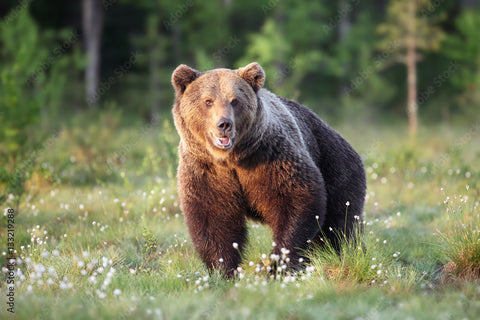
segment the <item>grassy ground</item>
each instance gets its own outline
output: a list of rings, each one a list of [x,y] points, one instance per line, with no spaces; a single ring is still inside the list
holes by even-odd
[[[476,319],[480,313],[480,285],[478,281],[480,253],[479,217],[480,175],[480,124],[462,128],[433,127],[421,132],[416,143],[406,142],[401,129],[358,129],[339,127],[341,131],[363,156],[368,176],[368,188],[363,241],[365,250],[354,247],[345,248],[342,260],[327,252],[313,252],[312,265],[300,273],[270,280],[264,268],[271,248],[271,233],[266,227],[252,223],[249,228],[250,240],[237,281],[227,281],[216,275],[209,275],[194,251],[178,205],[175,177],[177,136],[169,119],[146,125],[122,125],[118,115],[108,114],[93,122],[78,119],[36,149],[38,163],[27,185],[27,193],[19,200],[12,197],[7,203],[17,210],[15,218],[15,244],[18,266],[15,278],[15,318],[20,319],[304,319]],[[14,318],[7,310],[6,283],[2,279],[0,319]],[[0,252],[7,252],[7,217],[0,226]]]

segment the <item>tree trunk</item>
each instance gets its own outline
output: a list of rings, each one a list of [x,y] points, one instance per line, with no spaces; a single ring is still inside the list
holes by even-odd
[[[160,36],[158,32],[159,24],[159,18],[157,14],[153,13],[148,17],[147,28],[147,38],[151,45],[149,49],[149,77],[150,105],[151,119],[154,119],[158,114],[160,110],[160,77],[160,65],[162,57],[162,49],[160,41]]]
[[[415,136],[417,131],[418,122],[417,115],[417,86],[416,63],[416,54],[415,47],[409,46],[407,49],[406,65],[407,67],[407,84],[408,88],[407,109],[409,125],[409,132],[410,136]]]
[[[288,75],[289,69],[292,69],[291,65],[286,65],[286,61],[285,52],[281,52],[284,50],[280,50],[276,52],[276,57],[274,63],[276,70],[276,76],[275,83],[276,87],[282,88],[285,84],[285,80]],[[282,6],[278,5],[275,10],[274,17],[275,25],[283,37],[284,33],[284,26],[286,17],[285,16],[284,10]]]
[[[103,10],[101,0],[83,0],[83,12],[82,21],[85,51],[87,59],[87,65],[85,71],[85,79],[86,101],[89,107],[97,107],[100,97],[99,84],[101,49],[101,41],[103,25]]]
[[[346,0],[340,0],[338,3],[338,15],[339,19],[338,36],[340,40],[344,39],[349,33],[351,28],[351,17],[350,13],[355,10],[353,9],[354,4],[350,3]]]
[[[408,7],[409,23],[407,27],[408,31],[406,46],[406,57],[405,61],[407,69],[407,110],[409,126],[409,133],[410,137],[415,137],[416,135],[418,125],[417,112],[417,79],[416,64],[417,60],[416,47],[416,27],[415,22],[417,9],[415,1],[410,1]]]
[[[352,22],[350,13],[354,10],[353,8],[354,4],[350,3],[346,0],[340,0],[338,3],[338,9],[337,13],[339,18],[338,35],[339,42],[343,41],[347,37],[351,30],[351,26]],[[346,90],[349,90],[349,84],[351,80],[349,76],[347,76],[351,74],[351,61],[346,61],[342,66],[344,76],[340,78],[338,89],[338,97],[345,95]]]

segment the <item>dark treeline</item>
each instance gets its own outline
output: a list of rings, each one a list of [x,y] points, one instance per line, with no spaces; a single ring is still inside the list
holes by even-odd
[[[73,1],[51,0],[3,0],[0,5],[0,71],[2,75],[1,106],[4,120],[18,112],[36,114],[49,120],[62,113],[85,109],[119,108],[147,119],[154,113],[170,110],[173,92],[170,86],[170,75],[175,66],[184,63],[201,70],[219,67],[235,68],[257,60],[267,72],[266,87],[278,94],[299,100],[328,118],[335,119],[353,115],[369,121],[407,119],[407,97],[415,97],[420,120],[424,122],[449,121],[477,117],[480,104],[480,20],[479,1],[430,0],[386,1],[341,0],[337,1],[223,0],[209,1],[187,0],[81,0]],[[411,96],[406,78],[415,64],[415,95]],[[401,3],[415,3],[414,15],[408,16]],[[411,37],[408,33],[412,25],[415,45],[408,56]]]

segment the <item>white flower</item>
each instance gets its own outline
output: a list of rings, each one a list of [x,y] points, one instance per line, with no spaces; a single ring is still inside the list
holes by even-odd
[[[314,266],[307,266],[306,269],[306,273],[310,273],[314,271],[315,267],[314,269]]]
[[[348,200],[346,203],[347,208],[349,205],[350,207],[350,202]]]
[[[115,296],[119,296],[121,294],[121,290],[120,289],[116,289],[113,291],[113,295]]]
[[[235,249],[238,249],[238,243],[235,242],[232,244]]]
[[[48,271],[49,275],[50,275],[54,277],[58,276],[57,275],[57,274],[54,267],[52,266],[51,265],[48,269]]]
[[[106,294],[99,290],[96,290],[96,293],[100,299],[104,299],[106,296]]]

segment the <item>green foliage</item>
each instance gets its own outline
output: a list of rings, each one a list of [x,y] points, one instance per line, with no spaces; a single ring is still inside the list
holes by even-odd
[[[362,114],[366,119],[370,118],[377,112],[384,113],[382,107],[389,103],[396,95],[398,91],[398,84],[385,76],[385,69],[389,64],[393,54],[391,49],[384,51],[376,49],[376,38],[371,36],[376,32],[375,14],[367,8],[362,8],[364,10],[356,9],[356,21],[350,28],[349,32],[343,36],[335,46],[335,50],[334,59],[331,60],[332,69],[337,70],[335,75],[340,78],[341,92],[340,99],[343,108],[338,111],[338,106],[334,106],[332,112],[336,112],[339,116],[347,118],[353,114],[359,115]]]
[[[17,16],[7,22],[3,22],[0,31],[0,53],[1,57],[0,92],[0,121],[2,125],[0,129],[0,155],[4,160],[7,155],[17,154],[32,134],[28,130],[30,125],[39,120],[40,103],[33,97],[33,93],[28,84],[28,79],[36,70],[47,54],[47,49],[41,45],[42,39],[35,24],[29,15],[27,9],[22,9]]]
[[[480,221],[479,204],[478,199],[471,199],[469,190],[470,186],[466,185],[466,195],[458,194],[451,197],[447,196],[444,201],[446,208],[448,229],[439,233],[440,238],[443,245],[446,263],[445,268],[445,280],[450,281],[458,278],[470,281],[477,281],[480,277]]]
[[[398,42],[398,48],[400,52],[413,43],[414,46],[420,50],[430,50],[437,51],[444,37],[444,33],[437,24],[441,17],[432,17],[425,14],[425,12],[434,6],[430,0],[391,0],[388,7],[386,22],[378,26],[378,31],[384,38],[379,43],[379,47],[386,50],[391,47],[391,41]]]
[[[452,84],[460,93],[457,98],[457,102],[466,115],[473,117],[479,116],[473,106],[480,106],[480,43],[478,40],[478,31],[480,28],[480,10],[475,10],[463,12],[456,20],[456,25],[457,33],[449,34],[445,41],[442,53],[454,63],[455,69],[449,76],[449,80]]]
[[[0,132],[0,156],[5,157],[6,154],[11,153],[21,156],[26,151],[25,147],[26,141],[39,142],[31,137],[40,137],[32,132],[32,126],[40,119],[41,113],[52,116],[58,113],[62,100],[69,75],[68,69],[72,66],[74,58],[79,59],[78,54],[70,56],[69,52],[80,38],[77,33],[64,30],[57,33],[49,32],[41,32],[29,14],[27,7],[15,13],[14,17],[2,23],[0,31],[0,63],[1,69],[0,82],[0,120],[2,124]],[[56,45],[57,40],[62,43]]]
[[[266,86],[279,94],[295,99],[299,97],[301,84],[312,71],[313,66],[320,64],[324,60],[328,59],[322,51],[314,48],[325,43],[332,37],[328,32],[319,30],[326,30],[327,25],[318,18],[326,16],[324,5],[317,2],[299,6],[294,2],[286,1],[272,4],[272,6],[264,8],[269,13],[260,31],[249,36],[244,56],[236,64],[237,68],[243,66],[252,61],[258,61],[266,71]]]
[[[365,234],[357,234],[356,241],[350,242],[343,242],[340,255],[335,250],[330,244],[326,244],[324,248],[319,248],[312,253],[312,264],[321,276],[326,280],[347,283],[355,283],[369,286],[384,285],[392,286],[396,289],[409,290],[421,277],[415,269],[410,266],[403,265],[401,259],[401,253],[398,249],[398,244],[391,245],[390,241],[384,238],[383,234],[377,234],[375,229],[369,225],[364,228]]]
[[[72,65],[76,56],[66,54],[78,39],[78,35],[67,31],[57,33],[47,32],[41,32],[29,14],[27,5],[11,13],[11,17],[2,22],[0,30],[0,124],[0,157],[2,164],[0,168],[0,203],[4,201],[9,194],[18,197],[24,193],[24,185],[36,163],[38,154],[44,149],[32,150],[32,145],[39,145],[45,137],[45,132],[38,125],[39,121],[48,114],[51,120],[56,117],[63,99],[69,75],[67,71]],[[57,45],[53,50],[48,49],[54,45],[57,38],[64,41],[61,46]]]
[[[142,233],[143,241],[142,254],[143,258],[143,262],[141,268],[140,266],[140,270],[144,270],[148,268],[149,268],[148,265],[152,260],[160,258],[159,257],[157,253],[158,246],[157,244],[158,242],[154,235],[148,229],[144,228]]]
[[[111,0],[102,2],[105,15],[104,35],[102,39],[101,84],[110,89],[102,93],[103,102],[122,105],[123,109],[149,119],[154,113],[169,110],[173,96],[170,83],[171,72],[177,64],[186,63],[202,71],[218,67],[239,67],[257,59],[267,71],[267,87],[277,93],[300,101],[334,119],[360,115],[368,121],[390,119],[397,121],[403,98],[405,73],[401,67],[387,68],[392,62],[398,61],[407,40],[406,31],[424,56],[418,73],[420,116],[429,121],[449,120],[458,114],[467,121],[476,116],[473,106],[478,105],[478,52],[476,37],[478,10],[462,2],[417,0],[401,1],[388,1],[383,5],[356,0],[326,1],[282,1],[270,0],[252,1],[151,1]],[[32,136],[20,129],[22,120],[56,122],[61,109],[81,109],[84,92],[79,72],[86,62],[79,52],[81,19],[72,17],[81,14],[80,2],[63,2],[56,0],[52,4],[57,10],[49,10],[33,1],[31,11],[35,21],[34,27],[23,26],[22,41],[16,41],[12,27],[24,14],[27,0],[16,5],[10,0],[3,6],[12,9],[2,24],[2,34],[9,34],[9,45],[2,45],[2,89],[10,110],[4,111],[1,119],[12,118],[16,98],[21,107],[29,105],[33,112],[21,113],[17,126],[9,125],[2,128],[2,137],[18,136],[18,139],[3,139],[4,148],[14,149]],[[128,72],[118,72],[134,51],[138,59]],[[20,67],[32,69],[17,80],[13,59],[22,60]],[[411,3],[417,6],[417,13],[413,22],[406,16]],[[452,73],[443,73],[453,60],[459,67]],[[449,32],[444,46],[440,48],[444,32]],[[21,85],[29,79],[36,79],[26,88]],[[391,51],[393,40],[398,40],[398,45]],[[64,31],[66,23],[74,32]],[[383,38],[379,40],[377,30],[381,31]]]

